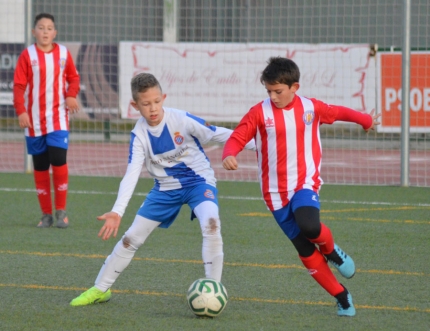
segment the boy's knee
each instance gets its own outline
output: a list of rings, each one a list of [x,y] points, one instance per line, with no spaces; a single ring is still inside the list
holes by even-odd
[[[203,235],[212,236],[220,234],[220,220],[216,218],[212,217],[208,220],[206,227],[205,225],[203,229],[202,228],[202,233]]]
[[[127,250],[131,251],[135,251],[141,246],[143,242],[140,242],[137,238],[133,238],[133,237],[128,235],[124,235],[122,239],[122,247]]]
[[[130,239],[126,236],[125,235],[122,239],[123,246],[124,248],[128,248],[130,245]]]
[[[294,214],[296,222],[301,231],[306,237],[311,239],[316,238],[319,236],[321,229],[319,214],[319,209],[312,207],[301,207],[297,208]]]

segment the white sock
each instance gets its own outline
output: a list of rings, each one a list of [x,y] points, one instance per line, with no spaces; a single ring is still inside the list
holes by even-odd
[[[203,237],[202,250],[202,256],[205,272],[205,277],[214,279],[218,281],[221,281],[223,266],[223,260],[224,256],[223,251],[223,243],[221,233],[221,225],[219,215],[218,207],[214,202],[206,201],[198,205],[193,211],[199,220]]]
[[[114,283],[119,276],[129,264],[138,248],[141,246],[150,234],[161,222],[152,221],[137,215],[136,215],[135,219],[120,241],[117,243],[112,252],[106,259],[101,269],[100,270],[95,282],[95,287],[104,292],[106,292]],[[128,247],[124,247],[124,238],[127,238]]]
[[[222,273],[223,269],[223,257],[224,259],[222,238],[217,236],[204,236],[203,239],[202,252],[202,256],[205,270],[205,274],[206,278],[211,278],[221,282]]]
[[[113,284],[124,269],[128,266],[132,259],[136,250],[133,249],[132,246],[125,248],[121,239],[116,245],[112,253],[106,259],[96,279],[95,283],[95,287],[104,292],[106,292]]]

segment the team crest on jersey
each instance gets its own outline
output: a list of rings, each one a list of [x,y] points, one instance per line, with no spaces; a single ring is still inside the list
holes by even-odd
[[[66,64],[66,60],[65,58],[61,58],[59,61],[59,66],[60,64],[61,69],[64,69]]]
[[[312,110],[307,110],[309,111],[305,111],[303,115],[303,120],[306,125],[311,125],[313,123],[315,116],[314,111]]]
[[[269,117],[266,119],[265,120],[265,126],[266,128],[270,127],[274,127],[274,125],[275,127],[274,120]]]
[[[211,190],[207,189],[204,194],[205,197],[211,199],[215,199],[215,198],[214,194]]]
[[[184,137],[179,133],[181,132],[175,132],[174,135],[175,135],[174,140],[177,145],[181,145],[184,141]]]
[[[38,65],[38,61],[35,59],[34,58],[31,62],[31,66],[37,66]]]

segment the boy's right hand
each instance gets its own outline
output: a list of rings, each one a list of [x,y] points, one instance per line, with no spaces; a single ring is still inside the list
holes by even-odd
[[[19,126],[22,128],[32,128],[32,127],[29,116],[27,112],[25,112],[21,114],[18,116],[19,123]]]
[[[236,158],[233,156],[227,156],[223,161],[223,165],[224,169],[229,170],[237,170],[238,166],[238,164]]]
[[[97,217],[98,220],[102,221],[104,220],[105,222],[98,234],[98,237],[101,237],[102,240],[106,240],[110,238],[113,233],[113,237],[116,237],[121,221],[121,217],[120,215],[112,211]]]

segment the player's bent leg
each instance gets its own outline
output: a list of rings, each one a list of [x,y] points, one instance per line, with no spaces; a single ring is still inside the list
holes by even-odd
[[[299,256],[302,262],[307,269],[310,275],[331,295],[336,298],[338,306],[338,316],[355,316],[355,309],[352,302],[352,298],[350,294],[343,285],[339,283],[333,273],[328,266],[324,257],[319,250],[315,249],[313,255],[306,257]]]
[[[199,220],[203,237],[202,250],[202,255],[205,271],[205,277],[221,281],[223,266],[224,253],[223,252],[223,244],[221,232],[221,224],[219,216],[219,210],[217,204],[210,201],[204,201],[194,208],[194,212]]]
[[[143,244],[150,234],[161,222],[152,221],[138,215],[136,215],[135,219],[120,241],[117,243],[112,252],[106,259],[95,281],[95,286],[91,288],[73,300],[70,304],[73,306],[78,306],[89,305],[95,303],[107,302],[111,298],[110,288],[119,276],[129,264],[138,248]]]
[[[318,245],[320,250],[324,255],[330,264],[336,268],[342,276],[348,279],[353,277],[355,273],[355,264],[352,258],[345,253],[339,246],[335,244],[332,234],[330,230],[325,224],[321,223],[321,229],[320,233],[318,237],[310,240]]]
[[[105,291],[110,288],[123,271],[128,266],[137,250],[144,242],[150,234],[160,223],[155,221],[150,220],[138,215],[137,214],[130,228],[126,232],[122,238],[116,245],[112,253],[107,258],[99,273],[94,285],[100,290]]]
[[[355,274],[355,264],[351,257],[349,256],[335,244],[331,231],[325,224],[320,222],[319,215],[319,208],[305,206],[305,207],[298,207],[294,213],[296,221],[302,233],[313,243],[317,245],[320,251],[330,263],[333,266],[339,271],[342,276],[349,279]]]

